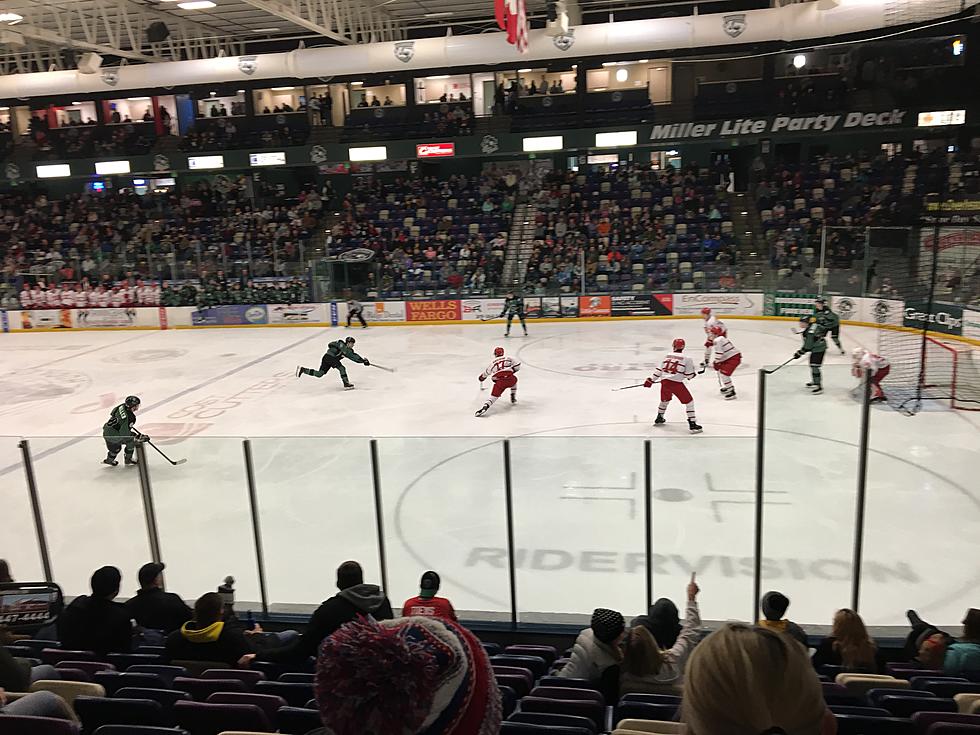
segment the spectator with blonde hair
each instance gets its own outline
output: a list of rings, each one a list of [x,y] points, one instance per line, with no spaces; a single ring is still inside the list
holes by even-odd
[[[684,683],[681,719],[686,725],[686,735],[836,735],[836,721],[825,705],[820,683],[803,647],[784,634],[739,623],[729,623],[702,641],[690,657]]]
[[[812,658],[814,667],[818,668],[823,665],[832,665],[841,666],[845,669],[876,673],[879,669],[877,646],[868,634],[863,621],[859,615],[852,610],[845,608],[837,611],[834,617],[831,634],[822,640]]]
[[[667,649],[661,649],[650,630],[642,625],[631,628],[624,641],[623,661],[620,666],[619,694],[632,693],[667,693],[679,687],[682,682],[684,667],[699,638],[701,621],[696,597],[700,591],[693,574],[687,588],[687,602],[684,622],[673,646]]]

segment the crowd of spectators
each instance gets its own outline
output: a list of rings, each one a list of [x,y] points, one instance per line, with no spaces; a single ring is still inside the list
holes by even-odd
[[[45,117],[35,116],[30,119],[28,134],[35,148],[35,157],[39,159],[52,158],[74,158],[107,155],[141,155],[147,153],[155,143],[156,137],[153,126],[142,120],[135,122],[127,117],[116,124],[100,126],[91,117],[84,122],[72,120],[59,127],[51,128]]]
[[[621,612],[598,607],[564,659],[539,659],[546,666],[527,683],[519,661],[534,661],[533,648],[544,655],[549,646],[524,646],[500,658],[459,622],[450,600],[438,596],[441,580],[434,570],[422,574],[418,595],[403,602],[398,618],[384,589],[367,581],[358,562],[346,561],[336,569],[336,593],[316,608],[303,631],[270,631],[235,614],[233,578],[197,598],[193,606],[164,589],[163,563],[149,562],[139,570],[136,595],[121,603],[122,575],[110,565],[93,572],[90,594],[77,597],[52,622],[33,632],[33,640],[48,640],[71,656],[90,651],[97,662],[136,650],[159,652],[158,661],[187,668],[225,666],[224,679],[232,679],[232,670],[316,671],[308,680],[324,733],[343,735],[367,732],[417,734],[496,735],[503,719],[525,704],[509,685],[519,681],[527,698],[526,712],[551,711],[530,706],[547,697],[548,684],[531,690],[534,679],[546,673],[567,680],[562,698],[617,703],[617,715],[629,709],[628,701],[650,702],[656,712],[671,711],[691,735],[778,733],[786,735],[834,735],[838,717],[861,714],[843,701],[866,701],[827,679],[827,672],[879,675],[871,684],[899,696],[896,703],[870,692],[867,698],[884,706],[911,707],[911,711],[952,712],[935,693],[909,690],[909,681],[880,675],[892,666],[913,666],[915,672],[931,672],[941,685],[966,693],[962,705],[977,709],[975,681],[980,681],[980,609],[968,609],[958,638],[922,620],[913,609],[907,612],[910,626],[903,649],[882,650],[853,609],[837,610],[830,633],[812,642],[800,626],[786,618],[790,599],[774,590],[761,598],[762,617],[755,623],[728,622],[706,636],[699,615],[699,587],[693,575],[688,585],[683,620],[673,602],[663,597],[628,625]],[[74,719],[72,707],[54,693],[65,678],[88,673],[22,658],[17,643],[23,636],[0,627],[0,691],[36,691],[7,705],[0,695],[0,717],[27,715]],[[15,585],[5,562],[0,561],[0,583]],[[194,679],[171,679],[175,690]],[[597,700],[572,693],[593,691]]]
[[[430,177],[411,178],[399,176],[387,182],[377,177],[363,177],[341,203],[341,220],[333,227],[328,243],[330,253],[337,256],[352,248],[365,248],[375,251],[376,269],[370,273],[368,287],[388,293],[438,289],[479,292],[500,285],[511,215],[515,206],[518,178],[515,172],[490,168],[478,177],[453,175],[445,179]]]
[[[94,307],[107,298],[110,305],[141,304],[139,294],[130,294],[139,281],[161,283],[165,280],[203,279],[201,285],[210,286],[207,274],[222,270],[237,275],[229,281],[255,294],[259,288],[248,280],[263,278],[285,279],[301,274],[304,251],[318,231],[324,204],[321,193],[310,188],[289,199],[252,189],[244,179],[224,181],[220,188],[203,182],[186,186],[179,192],[151,192],[142,197],[131,191],[74,194],[57,201],[42,193],[17,192],[0,196],[0,286],[6,306],[16,306],[23,291],[33,293],[37,287],[44,293],[44,306],[56,301],[65,306],[64,296]],[[100,294],[93,304],[90,293]]]
[[[714,178],[707,172],[692,166],[679,171],[670,168],[660,171],[639,165],[614,167],[585,174],[573,171],[556,171],[546,177],[532,200],[536,210],[534,246],[527,264],[526,288],[538,294],[573,290],[581,279],[581,260],[584,253],[586,289],[592,290],[656,290],[694,288],[722,290],[736,287],[737,250],[726,202],[720,197]]]

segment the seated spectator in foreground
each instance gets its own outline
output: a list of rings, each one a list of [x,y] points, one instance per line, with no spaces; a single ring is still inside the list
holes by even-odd
[[[740,623],[728,623],[701,642],[694,651],[688,664],[682,695],[681,720],[686,726],[686,735],[833,735],[837,732],[836,720],[825,704],[821,685],[804,649],[786,635]]]
[[[462,626],[439,618],[415,617],[378,622],[363,618],[347,623],[325,640],[318,656],[315,680],[315,695],[324,728],[313,731],[310,735],[363,735],[370,733],[391,735],[497,735],[501,721],[501,696],[488,658],[479,640]]]
[[[948,675],[962,676],[967,675],[974,677],[980,675],[980,608],[969,608],[963,620],[963,634],[961,638],[954,641],[948,646],[944,660],[944,672]]]
[[[9,702],[4,689],[0,687],[0,718],[6,715],[14,716],[45,717],[76,721],[71,709],[62,697],[48,691],[38,691]]]
[[[129,652],[132,647],[132,625],[130,613],[124,604],[113,601],[120,591],[121,573],[116,567],[106,566],[94,571],[90,583],[92,595],[78,597],[67,606],[58,621],[58,635],[63,648],[67,650],[89,650],[100,656],[120,652]]]
[[[620,668],[619,695],[630,693],[664,693],[665,689],[672,687],[679,690],[687,661],[699,639],[701,622],[696,596],[700,590],[693,576],[687,588],[687,601],[684,624],[673,646],[665,650],[660,648],[648,628],[642,625],[631,628],[624,641],[623,658]]]
[[[661,649],[668,649],[673,646],[682,629],[676,604],[668,598],[660,598],[650,606],[647,615],[639,616],[631,621],[631,628],[642,626],[648,629]]]
[[[905,612],[911,626],[911,630],[907,636],[904,647],[905,659],[922,664],[922,668],[930,668],[941,669],[943,665],[943,659],[948,645],[952,640],[951,636],[930,623],[922,620],[915,610],[911,609]],[[940,650],[936,651],[938,642],[941,641]],[[931,643],[927,644],[929,640],[938,638]],[[926,660],[932,661],[927,665]]]
[[[818,668],[823,665],[831,665],[840,666],[847,670],[875,673],[879,670],[877,645],[869,636],[863,621],[855,611],[845,608],[838,611],[834,617],[831,634],[822,640],[812,658],[813,666]]]
[[[185,623],[176,631],[167,636],[165,647],[168,660],[211,661],[226,662],[229,666],[246,668],[255,655],[241,627],[223,621],[223,598],[217,591],[204,594],[195,602],[193,619]]]
[[[24,692],[29,690],[31,684],[40,680],[58,680],[62,678],[54,666],[43,664],[36,666],[32,666],[30,661],[26,659],[12,656],[4,647],[0,646],[0,689],[5,689],[16,692]]]
[[[10,583],[14,582],[10,572],[8,562],[4,559],[0,559],[0,583]]]
[[[297,662],[316,655],[322,641],[343,625],[359,616],[370,615],[378,620],[389,620],[394,618],[390,603],[382,589],[377,584],[364,584],[362,567],[356,562],[347,560],[337,568],[337,594],[323,602],[314,613],[305,632],[296,640],[284,646],[267,649],[261,653],[261,660],[279,662]]]
[[[620,646],[625,636],[625,622],[621,613],[609,609],[597,608],[592,615],[590,627],[581,631],[573,647],[569,663],[557,675],[562,677],[587,679],[591,682],[600,682],[606,670],[621,663],[623,658]]]
[[[126,607],[139,626],[152,631],[160,631],[164,634],[168,634],[178,629],[193,617],[193,612],[177,594],[164,592],[162,574],[165,567],[162,563],[151,562],[142,566],[138,574],[140,588],[135,596],[125,603]]]
[[[784,618],[790,602],[786,596],[777,591],[769,591],[763,596],[760,605],[764,617],[756,623],[761,627],[787,634],[797,640],[804,646],[808,646],[807,635],[800,626]]]
[[[435,596],[442,584],[439,575],[434,571],[426,571],[421,578],[419,595],[405,601],[402,607],[402,613],[403,617],[420,616],[440,617],[449,620],[457,621],[457,616],[451,603],[448,599]]]

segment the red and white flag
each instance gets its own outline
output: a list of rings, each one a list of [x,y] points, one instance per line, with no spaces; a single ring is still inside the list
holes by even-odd
[[[507,42],[516,46],[520,53],[526,52],[528,44],[528,29],[525,0],[495,0],[495,15],[499,27],[507,33]]]

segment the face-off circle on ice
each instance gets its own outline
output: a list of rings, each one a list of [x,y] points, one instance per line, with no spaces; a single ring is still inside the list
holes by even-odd
[[[666,411],[667,425],[653,427],[660,388],[613,391],[646,378],[679,336],[696,364],[704,357],[701,319],[530,324],[530,336],[503,337],[500,325],[377,328],[358,333],[357,353],[398,373],[346,364],[355,391],[345,391],[333,371],[318,380],[294,378],[295,365],[314,365],[342,330],[305,328],[148,332],[137,337],[117,332],[2,335],[0,367],[6,373],[0,499],[12,511],[0,520],[0,535],[34,545],[15,437],[30,438],[56,573],[70,595],[84,592],[91,569],[110,560],[132,559],[129,580],[148,553],[145,541],[126,541],[126,534],[144,527],[136,477],[101,466],[101,427],[112,407],[134,392],[144,398],[138,425],[169,453],[190,460],[178,468],[150,458],[154,495],[168,562],[168,585],[191,596],[216,584],[198,562],[204,550],[241,577],[239,597],[257,600],[257,585],[240,560],[252,557],[241,439],[251,438],[272,601],[316,604],[331,587],[328,570],[347,558],[361,558],[369,575],[378,577],[368,437],[377,437],[392,598],[412,596],[420,569],[437,568],[457,609],[501,613],[509,609],[501,437],[510,437],[520,611],[526,620],[538,613],[586,613],[599,604],[637,614],[644,605],[644,440],[652,439],[654,594],[678,597],[693,570],[703,588],[705,619],[746,618],[751,604],[758,368],[783,363],[801,344],[790,322],[731,319],[726,325],[744,360],[733,376],[739,398],[726,402],[711,368],[689,383],[703,435],[689,435],[683,409],[675,400]],[[923,608],[932,619],[958,619],[980,581],[975,564],[950,562],[975,558],[980,529],[980,499],[974,473],[979,422],[977,415],[934,407],[910,418],[877,404],[872,411],[861,607],[868,624],[901,624],[906,607]],[[843,326],[844,357],[829,349],[824,366],[824,395],[810,395],[805,357],[769,377],[766,401],[763,586],[788,594],[794,620],[825,624],[836,607],[849,605],[860,406],[851,396],[850,351],[876,345],[875,329]],[[501,400],[480,420],[472,416],[484,399],[476,380],[499,344],[520,361],[518,404]],[[308,571],[312,557],[322,581],[311,584]],[[108,548],[88,552],[93,537],[103,538]],[[18,392],[15,376],[25,376],[30,390]],[[92,513],[92,502],[115,512]]]

